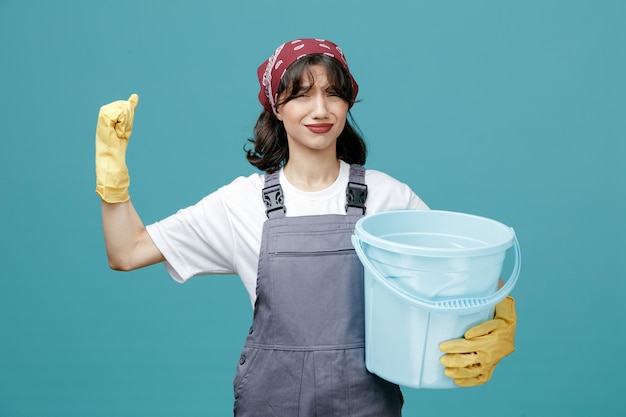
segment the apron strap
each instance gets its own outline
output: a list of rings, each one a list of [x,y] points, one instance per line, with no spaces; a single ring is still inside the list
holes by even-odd
[[[285,217],[284,197],[282,188],[279,181],[280,169],[274,172],[265,174],[265,183],[262,192],[262,197],[266,207],[266,214],[268,218],[280,218]]]
[[[350,168],[349,181],[346,190],[346,213],[353,215],[364,215],[366,210],[365,202],[367,198],[368,190],[365,180],[365,168],[361,165],[351,163]],[[284,203],[284,196],[282,188],[279,181],[280,171],[278,170],[272,173],[266,173],[265,178],[264,187],[262,191],[262,195],[266,208],[266,214],[268,218],[280,218],[285,217],[286,209]]]
[[[366,211],[365,203],[367,198],[368,191],[367,186],[365,183],[365,169],[362,165],[352,164],[350,166],[350,175],[348,184],[346,190],[346,210],[347,214],[360,215],[364,215]]]

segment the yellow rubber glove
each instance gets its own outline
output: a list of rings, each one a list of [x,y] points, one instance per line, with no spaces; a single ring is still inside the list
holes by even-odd
[[[515,300],[509,296],[496,305],[494,319],[482,323],[470,329],[465,333],[464,338],[446,341],[439,345],[439,349],[447,354],[441,357],[440,362],[445,368],[444,374],[453,379],[458,386],[466,387],[484,384],[490,379],[495,367],[500,360],[514,351],[514,338],[517,318],[515,308]]]
[[[120,203],[130,199],[128,192],[130,180],[126,163],[126,150],[132,131],[134,119],[134,113],[139,99],[136,94],[132,94],[128,100],[115,101],[101,107],[96,128],[96,193],[105,201],[111,203]]]

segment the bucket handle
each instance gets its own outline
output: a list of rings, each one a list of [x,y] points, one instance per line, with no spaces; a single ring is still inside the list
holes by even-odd
[[[391,291],[411,304],[417,305],[421,308],[432,312],[447,313],[457,313],[462,312],[466,314],[484,310],[486,306],[494,305],[501,301],[510,294],[518,279],[521,267],[521,253],[518,240],[514,233],[515,263],[511,274],[503,287],[490,296],[479,298],[462,298],[437,301],[433,301],[410,295],[392,285],[379,271],[375,269],[365,254],[361,245],[361,241],[356,235],[352,235],[352,242],[356,252],[364,267],[371,271],[381,284],[385,286]]]

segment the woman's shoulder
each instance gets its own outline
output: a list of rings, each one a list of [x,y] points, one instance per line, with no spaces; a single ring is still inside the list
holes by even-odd
[[[240,176],[235,178],[229,183],[220,187],[218,191],[224,201],[227,201],[231,203],[244,203],[246,200],[249,204],[251,197],[256,197],[260,200],[260,193],[264,185],[264,175],[261,173],[254,173],[247,176]]]
[[[397,189],[406,190],[411,188],[407,184],[384,172],[379,170],[371,169],[366,169],[365,174],[365,180],[369,187],[390,187],[393,189]]]
[[[365,176],[366,183],[368,187],[368,211],[376,212],[381,211],[399,209],[428,209],[426,203],[412,190],[410,186],[403,182],[382,171],[367,168]]]
[[[249,190],[257,190],[263,188],[264,178],[264,173],[253,173],[247,176],[239,176],[235,178],[229,183],[220,187],[220,190],[227,191],[227,192]]]
[[[379,170],[366,168],[366,180],[377,182],[389,182],[400,183],[400,181],[388,174],[384,172]]]

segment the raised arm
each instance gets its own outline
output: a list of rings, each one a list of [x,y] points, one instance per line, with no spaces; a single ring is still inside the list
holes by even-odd
[[[105,242],[109,264],[112,269],[128,271],[163,261],[164,257],[153,242],[130,200],[128,189],[130,182],[125,160],[126,150],[133,126],[135,109],[138,103],[138,96],[134,94],[127,100],[116,101],[102,107],[99,113],[96,131],[96,192],[102,199],[102,218]]]

